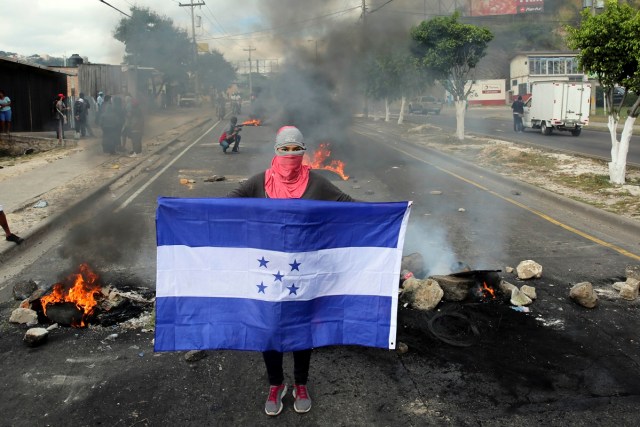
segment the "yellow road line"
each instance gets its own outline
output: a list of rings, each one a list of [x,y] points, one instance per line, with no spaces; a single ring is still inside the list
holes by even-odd
[[[627,257],[640,261],[640,256],[611,243],[602,240],[598,238],[559,221],[542,212],[531,208],[513,199],[501,195],[474,181],[468,179],[448,170],[438,166],[414,155],[396,147],[388,146],[391,148],[419,161],[429,165],[441,171],[467,183],[485,191],[501,199],[519,207],[551,223],[580,236],[597,244],[611,249]]]

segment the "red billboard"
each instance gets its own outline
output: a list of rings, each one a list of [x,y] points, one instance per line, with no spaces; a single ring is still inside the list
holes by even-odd
[[[544,8],[544,0],[470,0],[469,16],[509,15],[539,12],[543,12]]]

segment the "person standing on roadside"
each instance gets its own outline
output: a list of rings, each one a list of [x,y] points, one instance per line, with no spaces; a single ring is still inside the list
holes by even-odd
[[[271,162],[271,167],[264,172],[254,175],[230,193],[226,197],[297,199],[304,199],[348,202],[355,201],[349,195],[344,193],[325,178],[311,170],[310,166],[303,164],[303,157],[306,150],[303,136],[299,129],[293,126],[284,126],[277,132],[274,146],[275,154]],[[265,409],[266,415],[273,416],[279,415],[283,408],[282,400],[287,391],[287,386],[284,382],[283,365],[283,353],[275,350],[262,352],[270,387]],[[294,371],[294,382],[293,386],[294,410],[299,413],[307,413],[311,408],[311,400],[307,387],[312,349],[293,351]]]
[[[522,96],[518,96],[518,97],[512,104],[511,108],[513,112],[514,127],[514,131],[518,133],[523,131],[523,122],[522,118],[524,113],[524,104],[522,100]]]
[[[75,125],[76,138],[82,137],[86,137],[86,121],[88,113],[88,104],[84,98],[84,93],[80,93],[78,99],[77,98],[73,105],[73,110]]]
[[[121,102],[116,103],[115,100],[121,100],[118,98],[112,101],[112,97],[106,94],[103,106],[103,111],[101,115],[101,125],[103,136],[102,142],[103,152],[109,154],[116,154],[116,150],[120,144],[120,138],[122,126],[122,113]]]
[[[100,124],[100,117],[102,110],[102,109],[104,102],[104,94],[101,90],[99,93],[98,91],[98,95],[96,98],[96,111],[95,124],[98,125]]]
[[[12,233],[9,227],[7,218],[3,210],[2,204],[0,207],[0,225],[4,231],[6,236],[6,240],[12,242],[16,243],[18,245],[22,243],[24,239]]]
[[[11,99],[7,96],[5,91],[0,88],[0,128],[2,133],[10,134],[12,112],[11,107]]]
[[[129,157],[135,157],[142,153],[142,138],[144,130],[144,118],[142,110],[137,100],[133,98],[130,112],[126,119],[127,123],[124,125],[128,130],[128,136],[131,140],[132,146],[132,150]]]
[[[67,110],[67,107],[64,101],[64,94],[60,93],[57,98],[57,100],[55,103],[55,110],[57,126],[57,137],[60,145],[62,145],[64,140],[64,128],[67,122],[66,114]]]

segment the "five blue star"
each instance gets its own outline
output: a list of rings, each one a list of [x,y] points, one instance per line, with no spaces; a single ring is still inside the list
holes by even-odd
[[[302,263],[298,263],[297,260],[294,259],[294,263],[288,265],[292,266],[291,267],[291,271],[297,270],[298,272],[299,270],[299,268],[298,268],[301,264]]]
[[[271,274],[274,275],[275,279],[274,281],[281,281],[282,283],[282,279],[284,276],[282,273],[281,275],[279,269],[277,274]]]
[[[269,286],[264,285],[262,281],[260,285],[256,285],[258,288],[258,293],[261,293],[265,294],[265,289]]]
[[[300,287],[296,287],[295,284],[293,284],[289,287],[286,288],[290,291],[289,295],[293,294],[297,295],[297,293],[296,291],[301,288]]]
[[[263,267],[267,268],[267,263],[270,261],[265,260],[264,256],[260,259],[258,259],[259,264],[260,263],[259,267]]]

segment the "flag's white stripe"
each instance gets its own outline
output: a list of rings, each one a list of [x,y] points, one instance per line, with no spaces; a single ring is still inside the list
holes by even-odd
[[[411,208],[413,202],[409,200],[408,206],[404,214],[399,235],[398,243],[398,247],[400,250],[395,260],[393,271],[399,273],[401,269],[402,255],[401,251],[404,246],[404,242]],[[397,316],[398,294],[397,293],[392,294],[392,298],[390,318],[389,339],[389,349],[396,349],[397,321]]]
[[[157,253],[158,261],[156,292],[157,297],[186,296],[259,299],[266,301],[293,301],[308,300],[323,296],[338,295],[373,295],[397,298],[401,253],[400,249],[390,248],[353,247],[298,253],[288,253],[242,248],[189,247],[185,246],[160,246]],[[266,267],[259,265],[263,256],[268,262]],[[295,284],[296,294],[291,294],[290,286]],[[295,262],[299,263],[298,271],[291,269]],[[261,283],[265,287],[263,293],[259,292]],[[277,280],[278,273],[283,276],[281,281]]]

